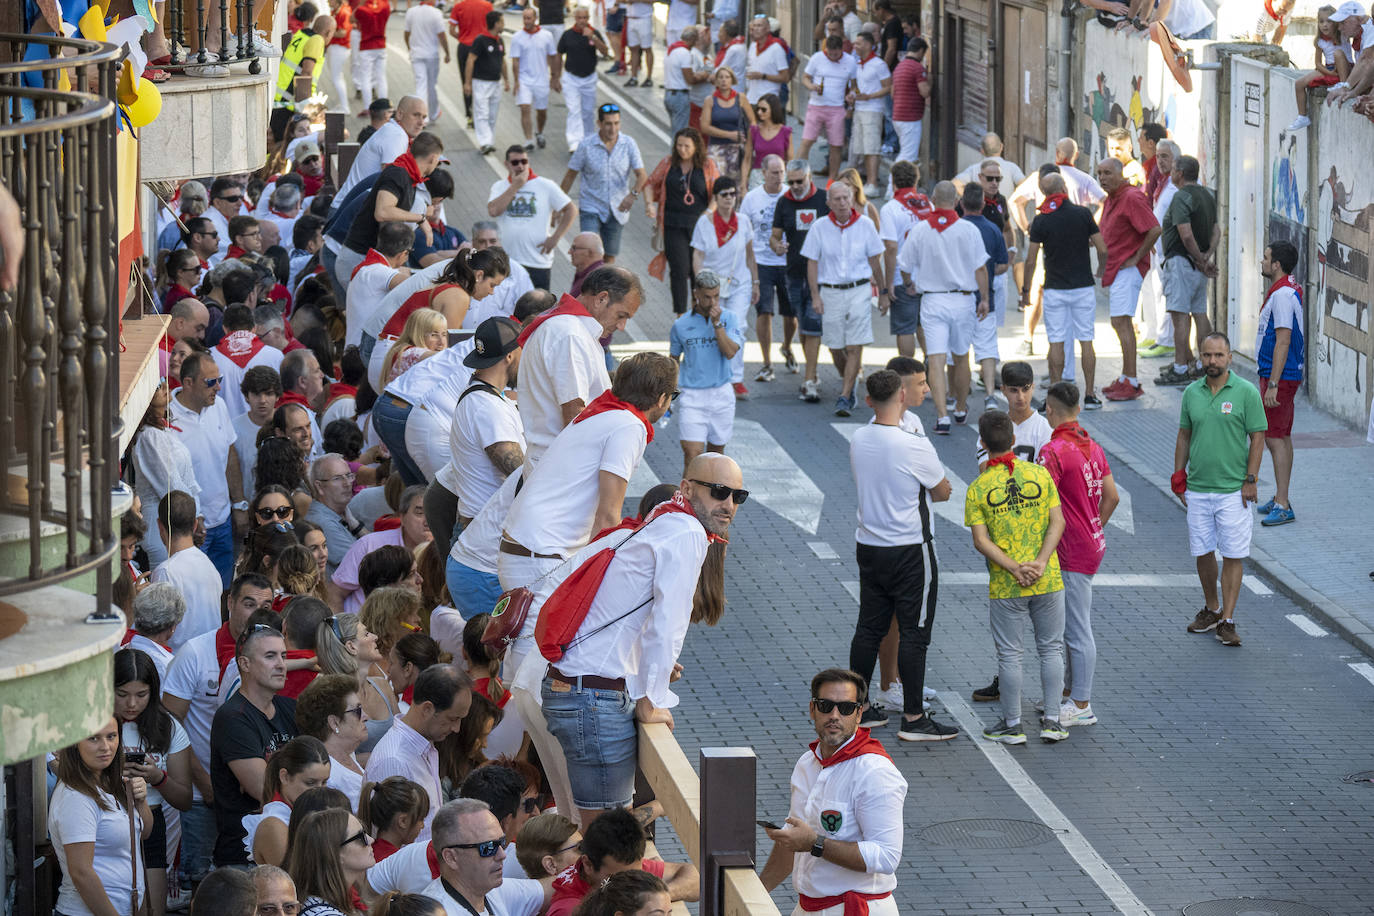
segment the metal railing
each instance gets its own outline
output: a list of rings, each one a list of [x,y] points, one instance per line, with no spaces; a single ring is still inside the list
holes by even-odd
[[[0,489],[0,516],[12,533],[27,525],[27,573],[0,579],[0,597],[96,571],[98,609],[109,606],[112,562],[118,545],[111,518],[111,490],[118,472],[117,343],[116,137],[115,85],[121,53],[115,46],[88,41],[0,34],[16,63],[0,65],[0,178],[18,202],[26,241],[17,289],[0,293],[0,457],[5,479]],[[24,53],[33,42],[47,47],[48,60],[24,60]],[[44,544],[59,524],[65,536],[59,548]],[[58,89],[64,70],[70,90]]]
[[[171,47],[171,66],[175,68],[199,64],[225,64],[236,61],[253,60],[249,72],[258,73],[260,53],[254,48],[255,25],[251,0],[231,0],[234,12],[232,27],[230,21],[230,0],[168,0],[165,13],[167,38]],[[191,25],[194,47],[187,44],[187,12],[194,2],[194,19]],[[219,51],[207,51],[207,40],[218,38]]]

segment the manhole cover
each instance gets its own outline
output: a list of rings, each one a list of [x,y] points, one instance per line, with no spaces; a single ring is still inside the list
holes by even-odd
[[[989,818],[960,820],[931,824],[920,830],[920,836],[927,842],[942,846],[985,849],[1023,847],[1041,844],[1055,838],[1054,832],[1043,824],[1031,821]]]
[[[1187,905],[1182,910],[1183,916],[1328,916],[1326,911],[1309,905],[1276,899],[1240,897],[1204,901]]]
[[[1360,785],[1367,787],[1374,787],[1374,770],[1369,770],[1350,774],[1343,777],[1342,781],[1346,783]]]

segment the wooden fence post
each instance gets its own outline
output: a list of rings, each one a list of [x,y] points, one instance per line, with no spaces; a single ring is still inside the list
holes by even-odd
[[[724,869],[736,867],[755,868],[755,840],[756,756],[751,748],[702,748],[700,752],[700,828],[701,916],[724,916]]]

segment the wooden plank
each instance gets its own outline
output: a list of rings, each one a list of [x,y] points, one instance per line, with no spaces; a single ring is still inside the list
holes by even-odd
[[[698,777],[667,726],[662,724],[639,725],[639,765],[693,863],[700,863],[700,793]]]
[[[741,868],[733,868],[724,870],[724,916],[781,916],[780,912],[761,882],[758,876],[753,870]]]

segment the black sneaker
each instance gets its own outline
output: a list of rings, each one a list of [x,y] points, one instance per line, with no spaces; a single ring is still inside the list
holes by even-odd
[[[1040,739],[1046,743],[1054,743],[1065,740],[1070,736],[1067,730],[1057,719],[1041,718],[1040,723]]]
[[[641,84],[640,83],[641,88],[653,88],[653,82],[651,77],[646,77]]]
[[[929,713],[916,720],[908,720],[904,717],[898,733],[898,739],[909,741],[945,741],[957,737],[959,733],[958,729],[935,721]]]
[[[1173,365],[1168,365],[1161,372],[1154,382],[1158,386],[1186,386],[1194,380],[1189,371],[1178,372]]]
[[[1004,718],[995,724],[984,729],[983,734],[986,739],[1000,743],[1011,745],[1024,745],[1027,740],[1021,725],[1009,726]]]
[[[874,728],[886,726],[889,721],[888,713],[882,705],[877,703],[872,703],[864,710],[859,723],[859,727]]]
[[[974,690],[972,694],[973,700],[977,702],[991,702],[996,701],[1000,698],[999,679],[995,675],[990,685],[986,687]]]
[[[1083,400],[1083,409],[1088,410],[1097,410],[1102,408],[1103,404],[1101,400],[1094,395],[1086,395]]]

